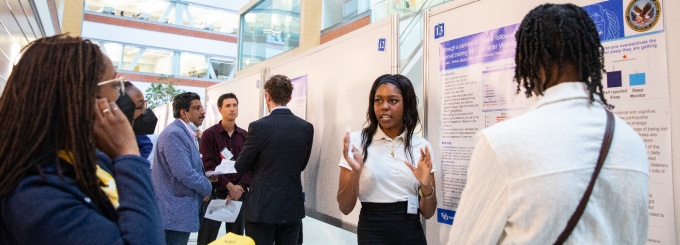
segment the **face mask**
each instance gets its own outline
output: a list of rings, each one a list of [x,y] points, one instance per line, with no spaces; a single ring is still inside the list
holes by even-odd
[[[147,108],[147,109],[144,113],[140,115],[134,120],[133,129],[134,133],[137,135],[142,135],[153,134],[158,120],[154,113],[153,112],[150,108]]]
[[[189,124],[189,126],[192,130],[193,131],[199,130],[198,129],[197,125],[196,127],[195,124],[193,122],[189,122],[188,126]]]
[[[134,102],[130,99],[130,97],[125,94],[122,94],[116,101],[116,103],[121,111],[124,113],[131,125],[133,121],[134,110],[135,112],[135,106]]]

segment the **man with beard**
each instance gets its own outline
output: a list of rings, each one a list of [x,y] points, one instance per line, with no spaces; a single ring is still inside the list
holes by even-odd
[[[198,231],[202,206],[202,201],[209,199],[212,187],[210,182],[217,178],[206,178],[195,135],[189,126],[189,122],[200,126],[205,117],[205,113],[198,94],[191,92],[187,92],[174,96],[173,101],[173,115],[176,119],[163,130],[159,136],[152,168],[152,178],[164,229],[167,244],[187,244],[190,233]]]

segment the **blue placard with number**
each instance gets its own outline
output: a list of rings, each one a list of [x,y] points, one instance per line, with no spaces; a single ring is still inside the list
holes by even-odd
[[[385,51],[386,41],[386,39],[384,38],[380,38],[379,40],[378,47],[378,51]]]
[[[434,39],[438,39],[439,38],[444,37],[444,23],[438,23],[434,28]]]

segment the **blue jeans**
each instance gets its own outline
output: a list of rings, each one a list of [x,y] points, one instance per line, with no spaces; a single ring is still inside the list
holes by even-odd
[[[186,245],[188,242],[190,236],[190,232],[184,232],[169,230],[165,230],[166,242],[167,245]]]

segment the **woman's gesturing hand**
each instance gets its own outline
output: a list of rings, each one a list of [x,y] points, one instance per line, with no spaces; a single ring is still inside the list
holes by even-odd
[[[430,177],[431,175],[432,165],[430,153],[428,146],[420,149],[421,157],[416,168],[408,161],[403,161],[412,171],[417,180],[420,182],[421,186],[431,186]]]
[[[350,134],[351,133],[347,132],[346,133],[343,140],[343,156],[353,171],[361,171],[363,164],[363,160],[359,151],[350,141]],[[350,151],[350,147],[351,147],[352,157],[349,156],[348,153]]]

